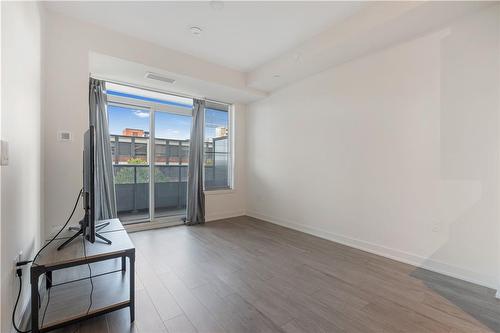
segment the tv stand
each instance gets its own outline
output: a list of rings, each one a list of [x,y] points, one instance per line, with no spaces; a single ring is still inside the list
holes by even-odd
[[[66,230],[51,244],[41,253],[31,268],[31,311],[32,333],[38,333],[47,332],[97,316],[128,307],[130,311],[129,320],[134,322],[135,294],[135,248],[119,219],[112,219],[103,221],[104,225],[100,225],[100,232],[112,241],[111,246],[101,242],[91,243],[84,239],[85,244],[81,242],[70,242],[62,251],[57,251],[57,243],[75,236],[72,231]],[[95,287],[91,308],[89,301],[92,285]],[[92,265],[92,282],[89,277],[88,264]],[[45,289],[38,281],[45,275]],[[47,296],[50,289],[50,297]]]

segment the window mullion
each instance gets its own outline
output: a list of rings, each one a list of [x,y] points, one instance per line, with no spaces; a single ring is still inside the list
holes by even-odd
[[[155,221],[155,181],[154,177],[155,169],[155,155],[156,141],[155,136],[156,138],[155,131],[155,113],[156,107],[153,105],[150,109],[150,124],[149,147],[149,178],[150,182],[149,187],[149,201],[150,221]]]

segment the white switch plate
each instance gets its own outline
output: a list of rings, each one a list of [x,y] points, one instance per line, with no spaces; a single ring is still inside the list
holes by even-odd
[[[67,142],[72,141],[72,133],[68,131],[59,131],[58,134],[58,140],[63,142]]]
[[[7,166],[9,163],[9,151],[8,142],[3,140],[0,140],[0,165],[3,166]]]

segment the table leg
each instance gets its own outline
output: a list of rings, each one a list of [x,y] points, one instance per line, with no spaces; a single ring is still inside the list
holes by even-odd
[[[126,270],[126,256],[122,256],[121,258],[122,266],[122,271],[125,272]]]
[[[129,256],[130,270],[129,268],[130,276],[130,316],[131,322],[134,322],[135,318],[135,250],[134,250],[130,252]]]
[[[38,305],[39,307],[38,288],[38,282],[40,274],[36,269],[32,269],[30,273],[31,293],[31,321],[32,333],[39,333],[39,324],[38,320],[39,314],[39,310]]]
[[[46,288],[47,290],[52,287],[52,271],[49,271],[45,273],[46,279]]]

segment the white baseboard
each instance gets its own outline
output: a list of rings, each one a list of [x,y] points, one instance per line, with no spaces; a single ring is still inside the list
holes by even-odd
[[[220,213],[206,215],[205,219],[207,223],[208,222],[224,219],[241,216],[247,215],[245,214],[247,213],[243,210],[237,210],[239,211],[219,212]]]
[[[299,231],[355,248],[378,255],[414,266],[432,271],[462,280],[483,286],[493,289],[497,289],[497,285],[493,282],[491,277],[481,276],[474,272],[452,265],[406,252],[396,249],[387,247],[369,242],[322,230],[318,228],[307,226],[258,213],[253,211],[247,211],[246,215],[252,217],[268,222]],[[499,292],[497,292],[498,297],[500,298]]]

